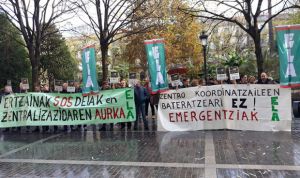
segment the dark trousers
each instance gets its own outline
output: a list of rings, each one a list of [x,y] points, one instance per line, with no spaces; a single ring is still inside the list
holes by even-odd
[[[120,125],[121,125],[121,129],[124,129],[125,128],[125,124],[127,123],[127,128],[128,130],[132,128],[131,127],[132,123],[131,122],[121,122]]]
[[[106,124],[102,124],[101,128],[98,129],[101,131],[106,131]],[[113,130],[114,126],[113,123],[108,124],[110,125],[110,130]]]
[[[138,121],[140,113],[142,116],[142,118],[144,123],[144,127],[147,128],[148,128],[148,122],[145,115],[145,103],[141,103],[143,104],[138,104],[134,105],[136,106],[136,120],[134,124],[134,128],[136,129],[138,125]]]
[[[44,132],[49,130],[49,126],[42,126],[42,129]]]
[[[153,104],[151,104],[150,99],[149,97],[147,100],[146,98],[145,105],[145,115],[148,116],[148,112],[149,104],[150,104],[152,116],[155,115],[155,109]]]

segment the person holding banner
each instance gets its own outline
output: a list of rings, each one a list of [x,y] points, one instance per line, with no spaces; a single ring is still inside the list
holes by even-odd
[[[255,84],[257,82],[255,77],[253,76],[249,76],[248,79],[248,84]]]
[[[136,109],[136,120],[134,124],[134,130],[137,130],[138,126],[138,122],[139,116],[141,113],[144,124],[144,129],[149,131],[148,122],[145,115],[145,103],[146,99],[148,96],[149,95],[146,89],[141,85],[139,80],[138,79],[134,88],[134,97]]]
[[[27,88],[26,90],[22,83],[20,83],[19,86],[19,93],[27,93]]]
[[[19,93],[27,93],[27,90],[23,83],[21,82],[19,85]],[[31,132],[31,127],[30,126],[26,126],[26,132]]]
[[[256,84],[276,84],[276,82],[272,81],[274,80],[269,79],[267,74],[264,72],[262,72],[260,76],[261,77],[257,82]]]
[[[34,91],[35,92],[41,92],[41,87],[39,86],[35,86]],[[40,126],[35,126],[35,129],[31,132],[40,132]]]
[[[200,85],[199,82],[199,80],[197,79],[193,79],[191,82],[191,87],[195,87]]]
[[[120,82],[119,87],[122,88],[127,88],[126,80],[124,79],[123,78]],[[125,122],[121,122],[120,126],[121,124],[121,128],[119,129],[124,130],[125,129],[125,125],[126,123]],[[132,123],[131,122],[127,122],[127,130],[131,130],[131,127]]]
[[[145,105],[145,113],[146,117],[148,117],[148,113],[149,105],[150,104],[152,116],[152,119],[154,119],[155,115],[155,109],[153,103],[150,102],[151,94],[150,96],[151,91],[150,82],[148,78],[145,82],[145,85],[144,86],[148,93],[148,97],[146,98]]]
[[[0,104],[1,102],[2,97],[3,97],[12,93],[13,93],[10,86],[6,85],[5,86],[2,90],[0,94]]]
[[[42,92],[45,93],[49,93],[49,87],[46,83],[46,85],[44,85],[41,89]],[[47,133],[45,132],[50,133],[50,126],[42,126],[42,132]]]
[[[102,90],[110,90],[111,89],[108,81],[103,81],[102,84]],[[106,131],[106,124],[102,124],[101,128],[99,125],[99,131]],[[114,126],[113,123],[110,123],[110,131],[113,131]]]
[[[81,82],[75,81],[74,85],[75,87],[75,93],[82,93],[82,89],[80,83]],[[84,125],[80,125],[79,124],[78,129],[80,128],[81,131],[87,131],[87,125],[86,124]]]
[[[188,78],[184,78],[182,83],[184,84],[178,88],[186,88],[190,87],[190,80]]]
[[[5,88],[1,88],[0,91],[0,102],[1,104],[2,97],[5,96]]]
[[[248,76],[246,75],[242,75],[240,80],[239,84],[248,84]]]
[[[61,93],[68,93],[67,89],[68,87],[68,83],[63,83],[62,89],[63,87],[63,89]],[[64,132],[71,132],[71,128],[70,125],[66,125],[62,126],[64,127]],[[56,125],[55,132],[57,130],[57,126]]]

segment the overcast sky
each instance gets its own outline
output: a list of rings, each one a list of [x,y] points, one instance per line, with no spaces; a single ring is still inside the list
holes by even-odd
[[[65,22],[59,24],[59,28],[61,29],[64,36],[67,37],[77,34],[73,32],[66,31],[64,31],[73,28],[74,28],[81,31],[82,29],[86,34],[88,31],[88,29],[84,22],[81,20],[84,20],[85,16],[81,13],[79,11],[78,15],[82,18],[77,17],[79,16],[74,16],[74,17],[70,19]],[[216,3],[209,0],[206,0],[205,2],[207,6],[208,7],[214,11],[219,13],[225,11],[226,11],[227,14],[231,14],[234,13],[234,10],[231,10],[227,7],[223,5],[216,6]],[[253,0],[252,7],[254,10],[255,11],[257,6],[258,0]],[[263,7],[262,10],[266,9],[268,0],[264,0],[262,6]],[[273,9],[273,13],[275,13],[280,9],[282,8],[282,5],[280,5]],[[279,3],[277,2],[282,2],[282,0],[272,0],[272,3],[273,5]],[[93,8],[92,5],[89,9],[91,13],[96,14],[95,12],[95,8]],[[191,3],[193,3],[196,1],[194,0],[190,0]],[[233,2],[232,5],[236,6],[236,3]],[[267,13],[266,11],[265,15]],[[87,21],[89,20],[87,19],[86,19]],[[225,1],[227,0],[223,0]]]

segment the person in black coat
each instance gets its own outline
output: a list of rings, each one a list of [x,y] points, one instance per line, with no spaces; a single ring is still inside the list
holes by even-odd
[[[257,82],[256,84],[276,84],[276,82],[275,82],[269,78],[268,79],[268,75],[264,72],[262,72],[260,78]]]
[[[144,124],[144,129],[149,131],[148,122],[145,115],[145,102],[149,94],[148,93],[145,87],[144,87],[140,84],[140,80],[139,82],[138,80],[134,88],[135,103],[136,111],[136,120],[134,124],[134,130],[137,130],[138,126],[138,120],[140,113],[142,116],[142,117]]]

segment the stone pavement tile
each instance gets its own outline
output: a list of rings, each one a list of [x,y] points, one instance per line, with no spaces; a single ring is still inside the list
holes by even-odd
[[[49,137],[49,134],[45,134],[29,133],[0,133],[0,143],[1,141],[0,148],[0,155],[1,155],[7,152],[21,147],[25,145],[29,144],[38,140],[43,139]]]
[[[213,133],[215,150],[216,156],[216,164],[245,164],[256,165],[254,164],[263,165],[300,165],[300,140],[299,138],[300,134],[295,132],[264,132],[242,131],[214,131]]]
[[[293,131],[299,132],[300,130],[300,118],[296,118],[292,120],[291,129]]]
[[[44,143],[34,145],[6,157],[4,158],[25,159],[37,159],[60,160],[84,160],[107,161],[123,161],[146,162],[158,162],[181,163],[195,163],[204,164],[204,156],[205,136],[204,132],[86,132],[84,133],[73,133],[62,135],[44,142]]]
[[[217,169],[217,177],[220,178],[299,178],[300,176],[300,170],[298,171],[289,171],[281,170],[283,171],[273,170],[262,170],[264,169],[258,170],[232,169]]]
[[[0,163],[0,177],[7,178],[7,177],[26,178],[47,177],[51,177],[55,178],[60,177],[80,178],[82,177],[86,178],[93,177],[109,178],[113,177],[120,178],[131,178],[135,177],[148,178],[186,178],[184,177],[193,178],[200,178],[204,176],[204,169],[186,168],[171,168],[149,167],[142,167],[120,166],[106,166],[88,165],[84,165],[48,164],[19,163]],[[179,171],[180,169],[180,174],[173,174]]]

